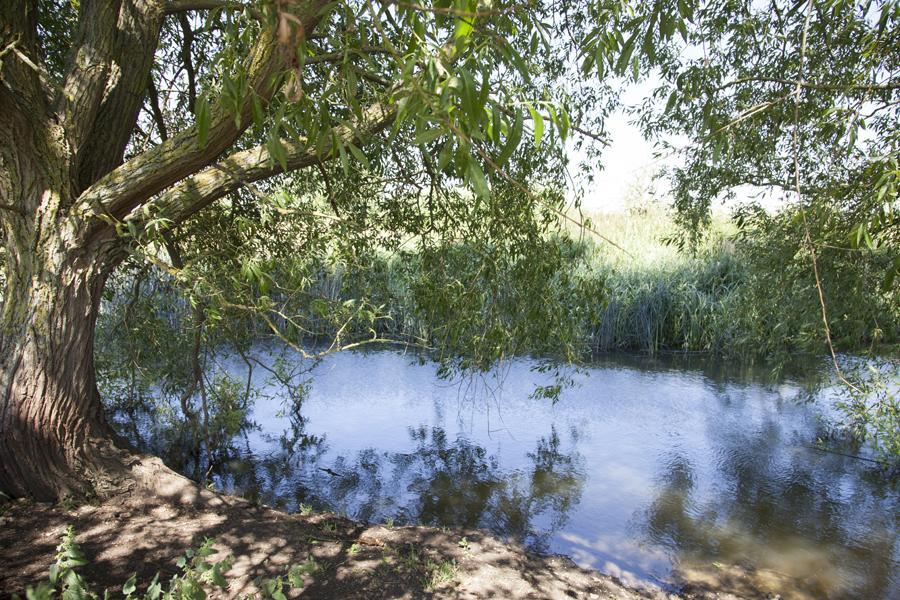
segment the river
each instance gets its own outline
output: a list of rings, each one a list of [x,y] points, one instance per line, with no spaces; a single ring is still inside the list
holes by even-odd
[[[601,359],[571,376],[575,384],[564,388],[556,402],[529,397],[537,385],[551,383],[548,375],[532,371],[532,360],[512,360],[487,376],[450,381],[437,378],[437,365],[402,352],[380,351],[331,355],[314,367],[297,407],[260,367],[254,370],[253,383],[258,393],[248,418],[254,423],[229,442],[229,456],[210,475],[217,488],[288,510],[326,509],[368,522],[482,528],[504,538],[519,539],[536,551],[563,554],[633,585],[677,589],[688,586],[727,590],[740,594],[779,593],[786,598],[900,598],[900,546],[897,542],[899,481],[879,471],[876,463],[818,449],[813,445],[833,417],[826,392],[812,398],[801,377],[784,378],[773,384],[766,374],[699,361],[614,357]],[[165,440],[150,422],[139,428],[147,439]],[[226,366],[237,377],[246,377],[246,365],[235,359]],[[166,448],[149,446],[165,456]]]

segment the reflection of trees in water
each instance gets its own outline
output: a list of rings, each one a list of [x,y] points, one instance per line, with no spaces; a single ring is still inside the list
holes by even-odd
[[[409,431],[417,446],[411,453],[389,457],[394,466],[394,474],[406,483],[406,489],[414,495],[404,508],[404,513],[426,524],[462,527],[484,527],[498,534],[527,540],[537,547],[546,548],[551,535],[565,523],[571,508],[579,502],[585,476],[580,455],[561,452],[558,432],[552,427],[550,435],[539,440],[534,451],[527,454],[530,464],[526,471],[502,472],[496,459],[482,447],[462,438],[450,442],[441,428],[420,428]]]
[[[210,452],[211,477],[219,488],[245,495],[249,499],[288,510],[296,510],[303,504],[347,514],[363,521],[382,522],[393,519],[400,523],[420,523],[439,526],[486,528],[498,535],[525,540],[537,549],[547,550],[552,535],[564,525],[572,508],[579,503],[585,476],[582,456],[563,450],[560,436],[555,427],[527,453],[528,468],[507,472],[486,448],[463,437],[451,440],[441,427],[408,428],[412,448],[405,452],[383,452],[370,447],[351,457],[340,456],[329,463],[327,437],[307,434],[301,398],[286,407],[289,427],[278,436],[265,435],[245,414],[240,433],[222,441]],[[160,419],[150,411],[119,411],[115,417],[120,429],[143,448],[163,457],[168,464],[192,476],[197,459],[190,428],[175,419]],[[272,451],[261,455],[256,438]]]
[[[859,476],[861,465],[846,457],[814,454],[801,448],[792,448],[776,411],[754,426],[736,423],[709,423],[707,435],[716,447],[712,455],[717,458],[712,496],[706,503],[697,500],[699,475],[686,457],[674,450],[667,458],[658,477],[659,493],[646,512],[645,533],[652,543],[671,548],[680,563],[710,566],[715,562],[755,569],[769,569],[812,597],[887,597],[898,591],[898,580],[891,581],[896,545],[896,481]]]
[[[526,471],[506,472],[485,448],[464,438],[450,440],[443,429],[419,427],[408,430],[414,448],[407,452],[380,452],[373,448],[362,450],[351,458],[341,456],[326,466],[324,458],[327,448],[323,438],[297,436],[297,430],[283,436],[280,451],[241,465],[231,464],[221,480],[223,484],[269,504],[295,510],[302,503],[347,514],[361,520],[378,523],[394,518],[399,522],[419,523],[442,526],[486,528],[499,535],[524,539],[538,548],[546,548],[553,533],[567,521],[569,510],[579,502],[585,476],[581,456],[562,451],[560,437],[555,429],[537,443],[535,449],[527,454],[531,464]]]
[[[304,484],[315,496],[314,504],[345,512],[359,519],[376,522],[394,518],[402,522],[418,522],[431,525],[486,528],[499,535],[525,539],[538,548],[546,548],[553,533],[564,524],[572,507],[578,503],[585,476],[580,456],[562,452],[560,438],[556,430],[538,442],[534,451],[527,454],[531,464],[527,471],[503,472],[496,458],[483,447],[464,438],[450,440],[443,429],[419,427],[408,430],[415,447],[408,452],[384,453],[371,448],[360,452],[352,461],[340,456],[326,472],[316,466]]]

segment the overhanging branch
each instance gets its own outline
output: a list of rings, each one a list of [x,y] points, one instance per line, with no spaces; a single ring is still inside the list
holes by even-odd
[[[239,138],[252,121],[252,94],[248,92],[237,115],[218,104],[212,108],[206,143],[199,144],[197,125],[190,127],[155,147],[129,160],[89,187],[79,198],[79,212],[86,220],[108,214],[117,219],[122,219],[136,207],[146,203],[156,194],[184,179],[189,178],[209,165]],[[281,46],[272,27],[263,29],[250,55],[249,77],[250,87],[262,103],[266,104],[281,84],[278,75],[288,63],[291,53]],[[306,7],[307,12],[300,16],[306,32],[313,30],[321,17],[324,0],[315,0]],[[96,231],[89,231],[87,235],[93,235]]]
[[[282,145],[286,156],[284,166],[274,159],[265,146],[261,145],[236,153],[196,174],[181,181],[147,204],[147,211],[136,211],[126,219],[142,227],[146,214],[163,217],[178,225],[216,200],[248,184],[283,173],[297,170],[317,164],[334,156],[330,143],[324,147],[324,156],[317,153],[315,148],[305,143],[283,140]],[[350,142],[358,145],[389,126],[397,115],[394,105],[378,103],[367,108],[358,122],[339,126],[334,129],[334,136],[343,144]]]

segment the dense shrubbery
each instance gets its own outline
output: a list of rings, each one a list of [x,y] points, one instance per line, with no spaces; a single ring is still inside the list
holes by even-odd
[[[661,350],[701,351],[780,365],[796,353],[821,354],[827,352],[822,316],[809,254],[803,249],[801,223],[789,209],[773,216],[753,207],[745,207],[737,217],[738,229],[731,222],[717,222],[703,244],[690,253],[647,240],[662,240],[672,229],[663,214],[643,214],[639,226],[629,225],[626,216],[614,216],[600,221],[603,231],[625,231],[625,246],[635,258],[607,249],[592,262],[600,262],[610,300],[593,343],[598,350],[624,349],[654,353]],[[823,216],[811,222],[814,235],[821,237],[819,259],[832,337],[838,350],[856,353],[885,350],[897,343],[900,332],[900,295],[896,284],[884,287],[896,259],[896,249],[850,248],[846,240],[838,240]]]
[[[665,351],[705,352],[775,362],[797,352],[816,354],[825,351],[824,329],[812,271],[798,240],[800,233],[790,214],[773,216],[760,212],[743,213],[740,231],[722,222],[694,252],[681,251],[661,241],[672,225],[662,213],[602,216],[593,226],[610,233],[623,250],[589,238],[577,242],[561,236],[543,242],[542,252],[552,257],[538,268],[524,261],[493,269],[482,262],[481,249],[465,244],[421,254],[408,252],[362,257],[354,264],[324,262],[317,265],[266,264],[266,277],[275,280],[302,269],[309,281],[304,296],[298,299],[250,283],[249,289],[271,301],[271,320],[248,318],[238,306],[226,315],[215,312],[217,343],[271,336],[273,324],[281,335],[299,343],[314,343],[340,336],[345,344],[368,334],[449,351],[462,342],[458,338],[495,335],[490,329],[442,328],[449,316],[494,310],[505,327],[495,333],[513,340],[503,344],[507,353],[548,355],[560,348],[544,339],[548,330],[567,340],[571,350],[656,352]],[[833,245],[819,255],[833,341],[839,350],[858,352],[888,348],[898,341],[900,314],[897,285],[881,286],[895,259],[888,250],[846,249]],[[190,306],[172,280],[142,275],[143,288],[136,286],[133,274],[122,276],[113,288],[102,325],[120,321],[154,333],[149,341],[165,354],[191,344],[190,326]],[[535,305],[548,303],[568,309],[552,324],[534,322]],[[128,342],[103,329],[100,336],[113,346]],[[148,353],[141,360],[152,361],[161,355]]]

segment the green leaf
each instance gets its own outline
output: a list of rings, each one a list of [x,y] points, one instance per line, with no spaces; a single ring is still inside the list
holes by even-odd
[[[449,165],[453,158],[454,152],[453,142],[449,140],[444,143],[438,156],[438,170],[443,171]]]
[[[435,127],[420,132],[415,136],[414,143],[418,145],[430,142],[443,134],[444,130],[439,127]]]
[[[634,50],[636,39],[638,32],[635,32],[622,47],[621,53],[615,67],[615,71],[620,75],[624,74],[625,70],[631,61],[632,54]]]
[[[468,162],[467,174],[469,182],[473,185],[475,193],[481,198],[488,198],[490,195],[490,188],[483,172],[477,160],[473,159]]]
[[[673,90],[669,96],[666,105],[665,109],[665,113],[669,113],[675,105],[677,100],[677,90]]]
[[[264,124],[265,113],[258,95],[255,90],[251,90],[251,102],[252,116],[255,127],[261,130]]]
[[[479,121],[479,109],[477,105],[477,99],[476,88],[473,77],[469,71],[461,66],[460,71],[463,84],[461,88],[463,104],[463,109],[470,121],[473,125]]]
[[[299,565],[293,565],[288,572],[288,579],[292,587],[296,588],[300,588],[304,587],[304,574],[310,572],[309,566]]]
[[[132,574],[126,581],[123,585],[122,589],[122,593],[128,596],[134,593],[136,589],[136,574]]]
[[[350,170],[349,159],[345,149],[341,141],[335,133],[334,137],[333,148],[337,149],[340,159],[342,168],[345,176],[349,176]]]
[[[212,569],[211,578],[211,582],[219,588],[224,589],[227,587],[227,582],[224,576],[221,572],[218,566]]]
[[[162,587],[159,581],[159,574],[157,573],[154,577],[145,594],[145,600],[158,600],[162,592]]]
[[[544,130],[544,119],[540,112],[530,105],[528,107],[534,123],[534,134],[535,144],[537,148],[540,148]]]
[[[202,95],[196,102],[195,110],[198,144],[202,150],[207,144],[210,125],[210,110],[208,100],[206,95]]]
[[[276,130],[271,131],[266,144],[266,148],[270,155],[281,167],[285,171],[287,171],[287,153],[283,146],[280,138]]]
[[[490,71],[486,68],[482,73],[482,80],[478,99],[477,101],[479,110],[483,110],[487,103],[489,97],[490,87],[490,80],[489,82]]]
[[[356,145],[349,141],[347,143],[347,148],[357,161],[363,165],[367,170],[370,166],[369,161],[363,152]]]
[[[473,30],[473,26],[472,22],[475,17],[460,16],[455,19],[454,39],[458,41],[463,41],[470,36]],[[468,2],[462,2],[462,10],[466,10]]]
[[[79,546],[74,545],[69,547],[67,551],[67,556],[70,566],[83,566],[89,563]]]
[[[520,110],[517,110],[515,120],[511,131],[507,138],[506,144],[496,159],[497,164],[502,167],[506,163],[518,146],[520,141],[524,125],[523,122],[523,116]]]
[[[900,256],[896,256],[892,266],[889,270],[882,284],[882,290],[886,292],[891,290],[900,272]]]

